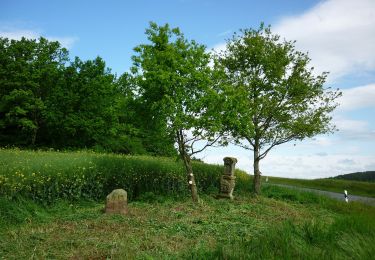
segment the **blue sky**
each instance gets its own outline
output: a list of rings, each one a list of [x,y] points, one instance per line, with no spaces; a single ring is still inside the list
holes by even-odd
[[[30,38],[45,37],[51,40],[58,40],[69,49],[71,56],[78,56],[83,59],[92,59],[99,55],[106,61],[107,65],[118,75],[128,70],[131,65],[132,48],[146,41],[144,31],[150,20],[162,24],[167,22],[174,27],[179,27],[188,39],[193,39],[209,48],[221,49],[225,48],[225,40],[241,28],[257,28],[262,21],[271,25],[274,31],[288,40],[297,40],[296,48],[308,53],[317,72],[330,71],[326,86],[342,89],[344,94],[340,101],[341,107],[333,114],[333,121],[341,131],[331,135],[318,136],[313,139],[283,145],[272,150],[261,163],[261,171],[266,175],[305,178],[314,178],[331,176],[356,171],[375,170],[375,4],[374,0],[339,0],[317,1],[310,0],[262,1],[210,1],[204,0],[144,1],[33,1],[1,0],[0,5],[0,36],[17,39],[23,36]],[[208,162],[221,164],[224,156],[234,156],[240,159],[237,166],[251,173],[251,152],[232,146],[223,148],[211,149],[198,156]]]

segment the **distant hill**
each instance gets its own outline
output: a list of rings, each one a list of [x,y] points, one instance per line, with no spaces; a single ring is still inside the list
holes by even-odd
[[[353,180],[360,181],[375,182],[375,171],[367,171],[365,172],[358,172],[341,175],[339,175],[331,178],[338,179]]]

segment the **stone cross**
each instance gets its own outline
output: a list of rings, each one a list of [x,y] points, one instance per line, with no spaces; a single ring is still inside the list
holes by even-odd
[[[236,178],[234,174],[235,168],[235,164],[237,163],[237,159],[232,157],[226,157],[222,160],[224,160],[224,173],[221,177],[220,184],[220,190],[219,197],[222,198],[226,198],[233,199],[233,192],[235,185],[235,178]]]

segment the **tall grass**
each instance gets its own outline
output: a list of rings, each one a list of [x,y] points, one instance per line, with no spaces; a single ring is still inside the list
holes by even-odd
[[[328,225],[313,221],[308,221],[300,225],[294,223],[290,221],[275,225],[269,227],[258,236],[253,238],[248,241],[236,241],[217,245],[215,249],[200,248],[184,256],[195,259],[373,259],[375,252],[375,237],[373,227],[369,229],[373,232],[364,232],[363,228],[374,222],[369,219],[359,221],[353,216],[350,217],[338,217],[333,224]],[[352,222],[361,224],[354,226],[350,226]]]
[[[107,215],[102,213],[103,203],[92,201],[86,202],[82,200],[71,202],[61,200],[46,208],[29,199],[20,198],[12,201],[0,197],[0,237],[4,238],[0,244],[0,258],[11,259],[64,259],[68,258],[77,259],[372,259],[375,252],[375,208],[358,203],[348,203],[337,201],[311,193],[273,186],[263,188],[262,196],[252,197],[241,189],[236,191],[236,197],[234,201],[216,199],[209,195],[201,194],[202,202],[194,205],[188,197],[182,198],[167,195],[163,196],[152,193],[143,193],[129,204],[130,215],[126,216]]]
[[[206,259],[373,259],[375,252],[375,208],[359,203],[353,202],[349,204],[312,193],[274,186],[268,186],[263,189],[263,196],[277,201],[285,201],[287,209],[300,208],[309,209],[310,216],[306,218],[298,217],[294,219],[288,218],[284,222],[272,221],[255,236],[232,237],[223,243],[218,243],[215,248],[200,247],[184,255],[183,258]],[[327,214],[326,218],[318,215]],[[319,212],[316,216],[313,211]],[[270,206],[265,203],[264,207]]]
[[[151,192],[155,194],[165,194],[177,196],[184,196],[189,192],[183,164],[178,160],[170,158],[139,156],[129,156],[110,154],[101,154],[90,152],[56,152],[34,151],[23,151],[15,149],[0,149],[0,195],[10,199],[17,197],[29,198],[35,201],[49,204],[59,199],[71,200],[88,199],[101,200],[111,191],[116,188],[122,188],[126,190],[131,200],[147,192]],[[196,176],[197,184],[200,192],[206,192],[218,189],[220,176],[223,172],[223,167],[218,165],[209,165],[195,161],[192,166]],[[249,177],[241,171],[237,171],[238,179],[238,187],[242,187],[240,181],[246,182]]]

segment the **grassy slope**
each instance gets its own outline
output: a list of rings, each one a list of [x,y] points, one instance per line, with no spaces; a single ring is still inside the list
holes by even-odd
[[[174,259],[179,258],[212,259],[295,259],[340,258],[369,259],[375,254],[375,208],[353,203],[346,204],[319,197],[313,194],[294,191],[277,187],[267,187],[264,191],[264,196],[255,199],[246,193],[237,194],[235,201],[217,200],[209,195],[202,195],[202,202],[198,205],[192,204],[189,199],[174,200],[170,197],[149,196],[142,201],[134,201],[129,204],[130,212],[129,216],[104,215],[101,211],[103,204],[95,202],[80,202],[73,204],[61,202],[47,209],[26,201],[16,202],[12,213],[21,223],[3,225],[0,230],[0,237],[4,238],[0,244],[0,255],[7,259],[49,258],[58,259],[109,259],[148,259],[153,258]]]
[[[353,180],[371,182],[375,182],[375,171],[367,171],[363,172],[358,172],[341,175],[339,175],[331,178],[335,179],[338,179]]]
[[[217,200],[212,197],[217,193],[217,183],[213,185],[201,182],[201,186],[214,188],[201,191],[202,202],[198,205],[192,204],[187,193],[177,189],[176,193],[168,192],[162,197],[150,192],[152,187],[143,186],[141,193],[131,199],[129,216],[107,216],[102,213],[103,203],[78,199],[68,201],[56,196],[48,206],[42,206],[34,201],[17,196],[10,200],[4,196],[0,198],[0,258],[11,259],[45,258],[62,259],[144,258],[255,259],[288,259],[343,258],[370,259],[375,253],[375,208],[355,203],[347,204],[330,200],[313,194],[270,186],[266,187],[262,197],[252,198],[245,188],[251,186],[250,178],[239,173],[236,180],[236,201]],[[88,173],[99,173],[103,180],[119,180],[120,185],[131,167],[133,173],[124,184],[138,181],[142,177],[141,185],[146,185],[151,173],[154,180],[158,176],[164,176],[159,184],[172,184],[164,187],[178,188],[175,184],[178,180],[185,188],[183,170],[171,159],[158,159],[156,164],[154,158],[144,157],[126,157],[85,153],[66,153],[26,152],[14,150],[4,151],[0,153],[1,170],[4,177],[11,179],[16,188],[28,187],[30,181],[34,181],[33,172],[40,174],[40,180],[47,181],[35,187],[47,187],[46,196],[50,194],[48,178],[53,179],[59,171],[65,179],[57,179],[59,187],[77,181],[72,177],[81,176],[84,183],[89,183]],[[222,167],[197,164],[202,180],[208,181],[217,178],[217,171],[222,172]],[[171,183],[168,176],[175,177],[180,176]],[[162,175],[167,171],[170,175]]]
[[[359,195],[364,196],[371,197],[375,198],[375,183],[355,181],[348,180],[328,179],[317,179],[311,180],[297,179],[293,179],[273,177],[267,177],[269,178],[268,182],[271,184],[273,183],[290,185],[302,187],[311,188],[330,191],[341,193],[345,190],[347,190],[349,194]],[[261,181],[265,182],[266,177],[264,175]]]

